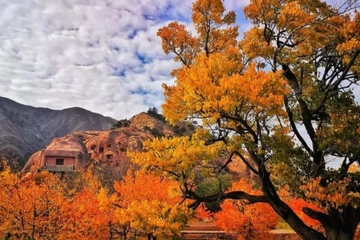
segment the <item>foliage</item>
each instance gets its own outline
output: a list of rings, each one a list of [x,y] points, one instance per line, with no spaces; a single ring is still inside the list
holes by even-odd
[[[107,228],[108,222],[108,218],[105,213],[100,207],[97,192],[95,185],[96,179],[85,176],[89,181],[85,183],[78,189],[70,187],[56,175],[51,174],[47,172],[42,172],[36,176],[36,180],[31,177],[21,179],[19,175],[10,171],[10,169],[5,169],[0,175],[0,237],[12,239],[105,239],[109,237],[109,232]]]
[[[126,119],[122,119],[120,120],[116,123],[110,128],[112,130],[117,128],[128,127],[130,123],[130,121],[129,120],[125,118]]]
[[[173,123],[183,120],[200,119],[204,127],[191,137],[178,137],[170,139],[156,139],[145,144],[145,152],[131,155],[135,162],[156,173],[175,180],[179,183],[185,197],[194,201],[190,206],[195,208],[203,202],[213,202],[225,199],[245,199],[250,203],[267,202],[303,239],[352,239],[360,218],[360,210],[357,199],[360,191],[356,176],[348,171],[355,162],[360,163],[359,113],[360,107],[356,101],[352,86],[358,83],[360,44],[359,33],[360,15],[357,1],[347,1],[337,8],[320,1],[300,1],[252,0],[244,9],[245,16],[254,24],[239,40],[238,28],[235,24],[235,13],[225,11],[221,0],[198,0],[193,4],[192,15],[195,34],[186,29],[185,25],[173,21],[158,31],[164,52],[174,56],[174,60],[182,64],[171,72],[176,81],[174,86],[164,85],[165,103],[161,106],[166,119]],[[216,178],[221,172],[226,171],[233,157],[238,157],[257,178],[262,194],[243,191],[226,192],[220,187],[215,195],[201,196],[196,192],[196,186],[210,177]],[[289,194],[317,204],[322,210],[307,207],[305,203],[298,204],[308,216],[320,222],[325,232],[320,232],[316,226],[309,226],[275,189],[289,186]],[[326,170],[326,161],[335,158],[343,162],[338,170]]]
[[[195,193],[200,196],[204,197],[212,195],[217,194],[219,190],[219,186],[221,186],[221,189],[225,191],[226,190],[231,186],[231,180],[229,174],[222,174],[216,177],[209,177],[198,182],[195,181],[196,187]],[[211,211],[214,212],[218,211],[221,209],[220,205],[220,201],[215,201],[217,202],[211,202],[205,203],[206,208]]]
[[[246,201],[239,201],[227,199],[221,205],[222,210],[214,214],[216,225],[228,232],[234,232],[239,234],[239,239],[272,239],[275,237],[270,232],[270,230],[274,229],[280,219],[267,203],[246,204]],[[251,185],[245,180],[243,179],[238,182],[234,183],[229,191],[240,190],[247,191],[255,194],[259,194],[261,190],[253,190]]]
[[[177,189],[177,184],[173,181],[152,175],[144,171],[140,171],[133,174],[129,171],[122,181],[117,181],[114,186],[119,197],[116,203],[118,207],[115,212],[117,220],[123,225],[127,225],[132,229],[136,229],[144,231],[147,235],[154,239],[160,236],[175,236],[179,234],[179,230],[183,227],[190,215],[190,211],[185,205],[179,205],[182,199],[180,193]]]
[[[166,122],[164,116],[162,114],[158,113],[158,109],[155,107],[150,107],[147,112],[147,114],[148,114],[153,117],[154,117],[163,122]]]
[[[151,128],[147,126],[145,126],[144,129],[145,131],[150,133],[155,137],[160,138],[158,137],[163,137],[164,135],[162,132],[155,128]]]

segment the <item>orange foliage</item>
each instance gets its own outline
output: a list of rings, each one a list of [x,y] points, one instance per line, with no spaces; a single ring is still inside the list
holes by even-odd
[[[96,195],[88,189],[83,189],[77,193],[73,199],[63,204],[61,208],[62,212],[61,216],[62,218],[63,226],[60,232],[58,239],[95,239],[104,239],[108,238],[108,230],[106,227],[109,221],[109,219],[105,213],[100,210],[99,201]]]
[[[308,208],[321,212],[324,210],[320,208],[314,204],[306,201],[302,199],[294,198],[292,198],[288,203],[289,205],[298,216],[309,226],[315,229],[322,230],[320,222],[311,218],[303,212],[303,208]]]
[[[61,216],[61,208],[65,201],[59,179],[53,176],[45,176],[47,180],[38,184],[32,179],[21,181],[17,174],[12,173],[7,169],[0,173],[0,237],[8,236],[12,239],[45,239],[56,238],[62,227]]]
[[[96,192],[85,184],[77,191],[68,187],[66,183],[59,178],[61,177],[46,172],[42,172],[34,178],[28,178],[22,181],[16,173],[12,173],[7,169],[0,173],[0,238],[8,237],[11,239],[105,239],[109,237],[108,224],[108,217],[99,206],[99,200]],[[93,175],[93,182],[97,181]]]
[[[155,176],[144,171],[138,171],[134,175],[130,172],[124,177],[123,181],[117,181],[114,185],[116,191],[119,195],[117,204],[120,206],[115,212],[117,219],[122,225],[127,224],[133,229],[142,230],[150,236],[177,235],[181,227],[185,224],[190,213],[189,209],[184,204],[179,205],[182,199],[179,191],[178,190],[177,183],[168,179]]]
[[[246,201],[232,200],[225,200],[221,205],[221,211],[214,213],[214,218],[217,226],[228,232],[239,233],[239,239],[272,239],[274,235],[270,234],[270,230],[275,228],[279,220],[278,215],[273,210],[270,205],[265,203],[247,204]],[[246,191],[252,194],[261,194],[260,190],[254,190],[250,183],[243,179],[238,182],[234,183],[229,191]]]
[[[347,205],[349,204],[356,208],[360,205],[360,193],[357,191],[353,191],[346,189],[350,183],[350,178],[345,178],[341,180],[335,181],[328,181],[327,186],[321,186],[320,182],[320,178],[317,178],[310,181],[305,185],[300,188],[304,190],[306,197],[310,199],[314,199],[315,202],[319,204],[327,204],[328,206],[336,208],[341,205]]]

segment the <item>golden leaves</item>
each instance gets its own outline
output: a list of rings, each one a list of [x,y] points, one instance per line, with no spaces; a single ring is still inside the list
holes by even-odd
[[[207,161],[210,163],[219,158],[224,151],[225,146],[220,142],[204,148],[205,142],[203,138],[206,133],[202,130],[200,130],[190,137],[187,136],[168,139],[164,138],[144,142],[144,152],[128,153],[132,157],[132,161],[140,165],[144,168],[148,168],[159,175],[167,172],[171,172],[179,175],[180,177],[185,172],[189,178],[194,174],[194,170],[197,165],[203,161]]]
[[[47,172],[41,172],[33,178],[31,177],[21,180],[18,175],[6,170],[0,173],[0,237],[4,237],[8,234],[17,239],[85,239],[107,239],[109,232],[107,227],[109,220],[108,214],[100,205],[100,198],[104,198],[106,194],[97,194],[96,190],[91,188],[92,183],[88,185],[85,183],[75,191],[65,181],[58,176]],[[97,180],[93,175],[93,181]]]
[[[201,115],[209,117],[209,123],[213,123],[217,121],[220,112],[227,112],[231,114],[235,111],[239,111],[238,107],[240,102],[246,102],[243,106],[244,111],[252,110],[256,113],[261,112],[275,114],[282,112],[281,108],[283,103],[283,95],[289,92],[284,80],[279,73],[257,71],[255,64],[251,64],[242,74],[235,73],[239,66],[225,55],[220,54],[213,54],[208,57],[204,54],[196,58],[195,63],[191,68],[186,68],[180,69],[177,75],[177,87],[165,87],[166,103],[162,106],[165,116],[172,122],[176,122],[186,115]],[[187,110],[179,114],[180,110]]]
[[[244,8],[244,13],[247,18],[251,19],[251,21],[255,24],[263,23],[265,22],[272,21],[278,17],[278,9],[282,7],[281,6],[284,1],[272,0],[251,0],[249,5]]]
[[[315,19],[316,17],[317,16],[313,14],[308,12],[305,12],[303,6],[302,6],[296,1],[291,1],[287,3],[286,3],[279,13],[280,16],[278,20],[279,28],[281,29],[285,28],[290,31],[293,31],[300,27],[304,26],[304,22],[305,23],[311,24]]]
[[[339,206],[343,206],[350,205],[356,208],[360,205],[360,193],[352,191],[348,189],[350,183],[350,179],[351,178],[347,177],[341,180],[333,181],[327,180],[326,185],[320,184],[321,179],[319,178],[310,181],[305,185],[301,187],[305,194],[307,198],[312,199],[320,205],[325,203],[330,206],[334,208],[338,208]]]
[[[166,54],[175,53],[176,55],[174,58],[175,61],[179,61],[186,65],[190,64],[195,55],[200,51],[198,43],[194,37],[192,37],[191,33],[185,29],[185,25],[180,24],[177,22],[172,22],[167,26],[159,29],[157,35],[162,38],[162,48]]]
[[[274,53],[275,51],[275,47],[267,42],[264,37],[264,30],[260,28],[256,27],[251,28],[251,29],[244,33],[244,39],[240,41],[240,46],[246,55],[247,58],[251,60],[260,56],[260,57],[267,58],[271,57]]]
[[[176,192],[177,183],[168,179],[155,176],[144,171],[139,171],[133,174],[129,171],[122,181],[116,181],[114,186],[117,194],[120,194],[117,203],[120,207],[115,210],[115,215],[118,221],[122,224],[128,224],[133,229],[138,229],[155,236],[173,235],[178,233],[180,229],[186,221],[191,211],[184,205],[179,205],[182,199],[179,191]]]

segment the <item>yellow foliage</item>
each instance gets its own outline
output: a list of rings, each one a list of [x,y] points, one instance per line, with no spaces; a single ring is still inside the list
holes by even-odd
[[[350,182],[350,178],[344,178],[343,180],[333,181],[328,181],[325,186],[320,185],[321,178],[317,178],[310,181],[305,185],[300,188],[304,191],[307,198],[312,199],[319,204],[325,203],[330,206],[334,208],[338,208],[339,206],[352,205],[355,209],[360,203],[360,193],[358,192],[349,191],[348,188]]]
[[[129,225],[131,229],[141,230],[148,234],[151,234],[155,236],[174,235],[179,234],[180,230],[184,225],[191,212],[189,208],[184,204],[180,205],[182,199],[179,191],[177,191],[177,183],[168,179],[157,177],[145,171],[137,171],[134,175],[130,172],[124,177],[123,181],[117,181],[114,185],[116,192],[119,196],[116,201],[116,203],[119,207],[115,210],[115,217],[119,223],[123,225],[125,224]]]

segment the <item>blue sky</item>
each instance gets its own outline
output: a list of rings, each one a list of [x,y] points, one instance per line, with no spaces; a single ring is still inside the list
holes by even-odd
[[[172,84],[173,80],[168,73],[178,65],[162,52],[160,38],[156,36],[157,30],[171,21],[176,20],[189,24],[190,12],[192,1],[188,0],[49,0],[42,1],[34,0],[0,0],[0,96],[7,97],[23,104],[54,109],[60,109],[77,106],[118,119],[130,117],[153,106],[160,108],[163,98],[162,83]],[[224,2],[228,9],[240,12],[246,1],[228,1]]]

